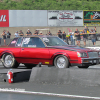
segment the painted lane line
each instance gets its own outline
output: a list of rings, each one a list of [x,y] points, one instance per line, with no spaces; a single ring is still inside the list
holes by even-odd
[[[0,92],[7,92],[20,93],[31,94],[44,95],[53,96],[66,97],[79,98],[89,99],[93,99],[100,100],[100,97],[96,97],[84,96],[76,95],[62,94],[51,93],[39,92],[26,91],[22,91],[8,90],[4,90],[0,89]]]

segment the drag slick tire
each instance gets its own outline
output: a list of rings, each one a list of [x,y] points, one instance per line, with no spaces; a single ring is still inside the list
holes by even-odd
[[[78,68],[88,68],[90,66],[78,66]]]
[[[54,60],[54,66],[57,68],[69,68],[69,61],[67,57],[63,55],[61,55],[57,56]]]
[[[32,68],[36,66],[38,64],[23,64],[28,68]]]
[[[20,65],[19,64],[15,59],[14,56],[8,53],[5,54],[4,53],[1,59],[2,63],[5,68],[16,68]]]

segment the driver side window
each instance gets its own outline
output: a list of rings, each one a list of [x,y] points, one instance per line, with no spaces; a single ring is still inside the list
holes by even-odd
[[[23,42],[22,47],[45,47],[45,46],[39,37],[26,37],[28,38],[24,38]]]

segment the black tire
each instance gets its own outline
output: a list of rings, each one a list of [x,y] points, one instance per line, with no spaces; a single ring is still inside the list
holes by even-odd
[[[54,66],[57,68],[69,68],[69,61],[67,57],[62,55],[57,56],[54,60]],[[61,62],[62,61],[64,62]]]
[[[37,64],[24,64],[26,67],[30,69],[31,68],[35,67]]]
[[[88,68],[90,66],[78,66],[78,68]]]
[[[7,53],[3,55],[1,59],[2,63],[5,68],[16,68],[20,65],[19,64],[15,59],[14,56],[8,53]]]

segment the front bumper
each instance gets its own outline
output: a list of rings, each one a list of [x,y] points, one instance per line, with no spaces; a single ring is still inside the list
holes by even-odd
[[[71,66],[87,66],[100,64],[100,57],[96,58],[81,58],[82,62],[81,60],[82,63],[81,64],[77,63],[72,63]]]

